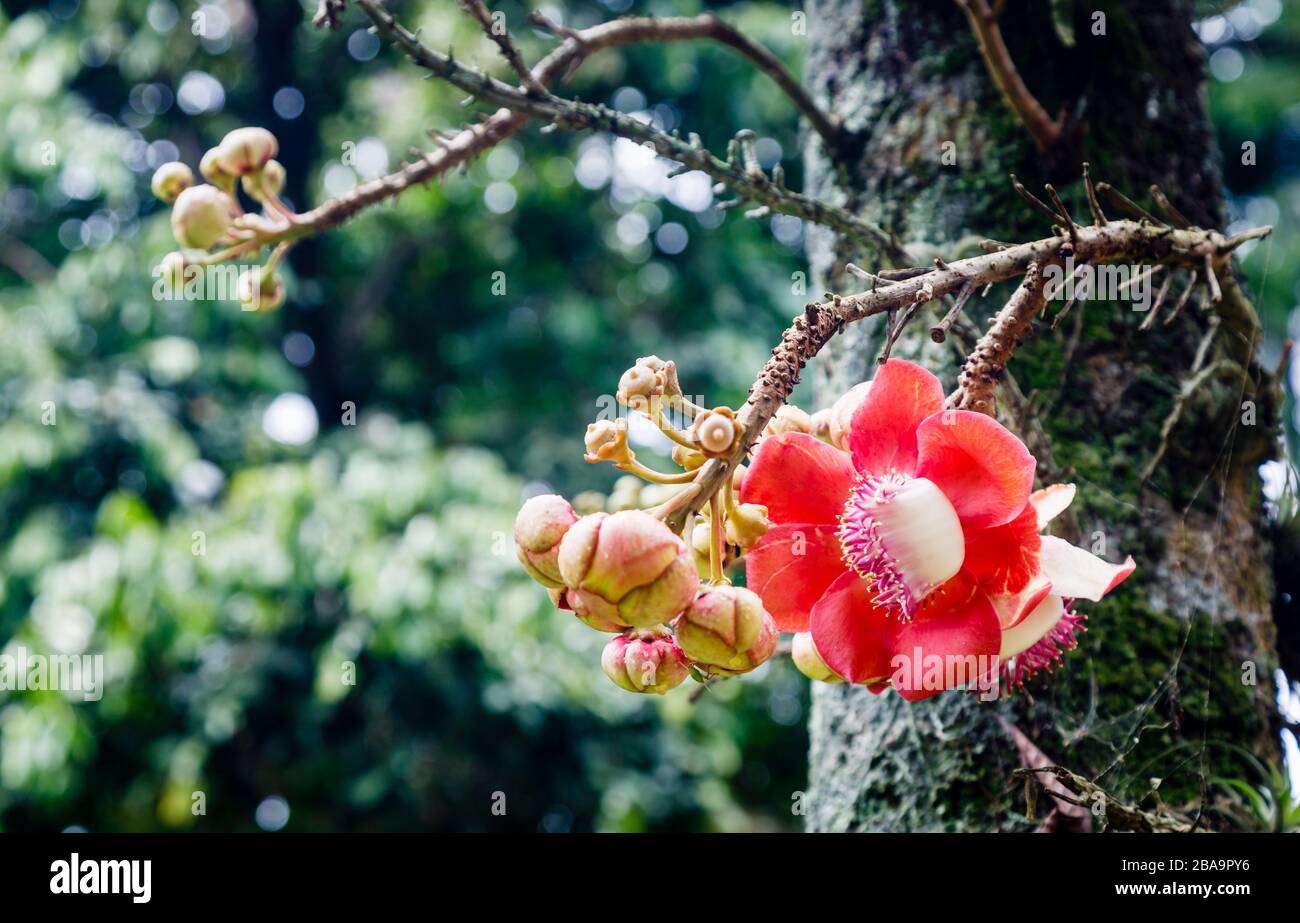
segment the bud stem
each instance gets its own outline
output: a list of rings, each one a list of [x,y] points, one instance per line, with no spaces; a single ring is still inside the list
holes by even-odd
[[[633,458],[629,461],[615,464],[615,468],[631,473],[649,482],[668,485],[679,484],[685,484],[693,482],[697,474],[698,469],[677,474],[665,474],[651,469]]]

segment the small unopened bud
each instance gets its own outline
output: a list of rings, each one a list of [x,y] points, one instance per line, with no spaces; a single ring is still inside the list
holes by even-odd
[[[663,395],[664,390],[662,375],[644,359],[640,359],[637,364],[626,370],[620,378],[615,396],[619,402],[632,409],[649,412],[654,399]]]
[[[862,382],[852,388],[839,398],[830,408],[829,419],[829,435],[831,444],[843,450],[848,450],[848,438],[853,415],[864,399],[870,386],[871,382]]]
[[[558,565],[563,582],[575,591],[579,599],[594,615],[638,627],[650,627],[671,621],[692,599],[700,581],[687,545],[660,520],[641,510],[626,510],[611,514],[597,513],[579,519],[566,533],[559,548]]]
[[[171,297],[178,299],[182,296],[182,290],[185,283],[188,265],[185,255],[182,251],[174,251],[165,255],[159,263],[158,273],[165,285],[172,293]]]
[[[151,190],[156,197],[169,204],[174,202],[181,192],[194,185],[194,177],[190,168],[184,163],[174,161],[160,165],[151,178]]]
[[[711,665],[725,666],[751,649],[758,642],[764,623],[765,612],[761,599],[749,589],[722,585],[705,588],[683,611],[673,625],[678,643],[689,659],[706,669]]]
[[[788,432],[811,434],[813,430],[813,423],[812,418],[808,413],[793,405],[784,404],[778,410],[763,431],[763,435],[773,435]]]
[[[246,194],[258,201],[262,201],[265,192],[278,197],[285,186],[286,173],[284,168],[279,161],[272,159],[267,162],[259,173],[244,175],[241,180],[241,184]]]
[[[628,421],[624,418],[620,417],[614,420],[602,419],[588,425],[584,440],[586,451],[584,459],[589,462],[610,461],[617,464],[630,462],[634,458],[634,454],[627,444],[628,432]]]
[[[767,516],[767,506],[756,504],[738,504],[726,518],[725,527],[727,541],[744,549],[751,547],[773,526]]]
[[[620,687],[632,692],[652,694],[662,694],[679,685],[688,677],[690,668],[686,657],[669,632],[632,632],[611,639],[602,652],[602,667],[607,676]]]
[[[199,165],[199,172],[204,179],[212,185],[228,192],[233,192],[233,176],[224,169],[220,162],[220,153],[219,148],[212,148],[207,151],[202,158]]]
[[[707,459],[701,452],[679,445],[674,445],[671,456],[675,463],[687,471],[695,470],[704,464]]]
[[[237,282],[237,297],[243,310],[261,312],[269,312],[281,306],[285,299],[285,287],[278,274],[261,266],[244,269]]]
[[[703,411],[696,417],[692,429],[693,436],[706,456],[717,457],[729,454],[734,445],[738,432],[734,412],[728,407],[719,407],[712,410]]]
[[[779,638],[779,632],[773,618],[764,609],[761,627],[757,641],[747,650],[723,664],[700,664],[701,669],[711,673],[722,675],[738,675],[752,671],[769,659],[775,652]]]
[[[228,195],[212,185],[202,184],[182,190],[176,199],[172,209],[171,224],[175,238],[182,246],[206,250],[223,238],[236,214],[235,204]]]
[[[216,162],[224,172],[234,176],[243,176],[261,170],[278,152],[278,142],[272,133],[261,127],[243,127],[229,132],[217,147]]]
[[[526,501],[520,509],[515,521],[514,534],[518,557],[525,570],[542,585],[552,589],[564,587],[557,562],[561,540],[578,518],[568,501],[559,495],[548,494],[533,497]],[[574,608],[570,605],[561,608]]]
[[[794,635],[791,650],[792,658],[798,670],[811,680],[832,684],[844,681],[828,667],[816,649],[811,633],[802,632]]]

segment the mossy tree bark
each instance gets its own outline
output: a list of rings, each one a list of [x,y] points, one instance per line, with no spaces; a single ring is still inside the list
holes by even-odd
[[[1013,734],[1017,728],[1052,760],[1094,780],[1122,801],[1152,808],[1160,802],[1216,824],[1214,776],[1252,778],[1241,749],[1273,763],[1278,760],[1269,543],[1256,469],[1275,450],[1277,429],[1271,378],[1250,361],[1204,383],[1187,403],[1162,462],[1148,483],[1140,481],[1210,317],[1189,309],[1175,324],[1140,333],[1132,304],[1094,301],[1079,304],[1060,330],[1022,344],[1010,367],[1014,389],[1032,397],[1034,428],[1024,426],[1002,388],[1001,419],[1024,436],[1039,459],[1039,482],[1074,481],[1079,499],[1056,533],[1116,560],[1130,552],[1140,565],[1135,577],[1101,603],[1084,603],[1088,630],[1061,670],[994,705],[952,692],[915,705],[857,687],[819,685],[814,694],[808,825],[812,830],[1013,830],[1034,828],[1049,803],[1040,798],[1037,821],[1027,817],[1024,789],[1011,776],[1021,762]],[[1079,179],[1080,164],[1140,202],[1155,182],[1194,223],[1222,227],[1224,207],[1216,149],[1203,104],[1204,53],[1192,31],[1191,0],[1075,3],[1072,48],[1045,3],[1009,0],[1001,17],[1004,36],[1025,81],[1051,114],[1068,107],[1070,126],[1057,148],[1041,154],[1001,99],[958,6],[939,0],[816,0],[808,5],[808,85],[842,117],[853,134],[842,164],[832,165],[814,144],[807,155],[809,191],[849,205],[893,230],[918,255],[959,256],[974,238],[1032,239],[1049,231],[1013,192],[1006,175],[1015,171],[1031,188],[1054,182],[1077,217],[1089,214]],[[875,318],[851,328],[813,363],[821,405],[870,374],[880,342]],[[824,288],[856,291],[843,263],[874,261],[814,230],[809,233],[808,254]],[[932,344],[923,312],[894,353],[923,361],[952,384],[960,357],[953,344]],[[1258,331],[1225,323],[1211,357],[1250,353]],[[1015,287],[1008,282],[966,309],[980,328]]]

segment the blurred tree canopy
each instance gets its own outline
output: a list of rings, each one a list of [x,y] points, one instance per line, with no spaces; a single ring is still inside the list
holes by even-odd
[[[530,493],[611,488],[611,472],[581,462],[581,433],[634,357],[654,353],[677,360],[687,392],[738,406],[772,343],[807,296],[799,220],[722,213],[700,174],[668,179],[668,166],[629,142],[529,130],[441,184],[414,191],[290,252],[288,305],[269,315],[242,314],[235,303],[155,301],[152,268],[173,245],[166,208],[148,194],[152,168],[174,158],[193,164],[232,127],[263,124],[279,137],[289,200],[304,209],[392,169],[435,128],[455,128],[474,114],[368,33],[354,12],[336,34],[310,27],[314,1],[0,0],[0,646],[52,653],[103,653],[108,679],[100,702],[46,692],[0,692],[0,827],[7,829],[725,829],[797,828],[790,805],[805,781],[805,682],[784,662],[689,701],[684,691],[651,702],[618,693],[598,668],[602,638],[558,611],[516,567],[509,537],[515,509]],[[1300,265],[1300,10],[1260,0],[1207,11],[1200,30],[1211,51],[1212,101],[1238,220],[1280,228],[1243,261],[1276,349],[1300,330],[1295,273]],[[686,44],[600,53],[573,78],[572,92],[700,135],[716,150],[741,127],[758,131],[760,156],[799,182],[798,120],[779,90],[725,48]],[[452,2],[404,2],[403,21],[470,61],[504,73],[496,51]],[[802,49],[785,4],[761,2],[712,6],[798,68]],[[623,13],[679,15],[702,11],[694,0],[607,0],[541,5],[552,19],[583,26]],[[500,8],[532,60],[554,43],[524,24],[530,6],[506,1]],[[505,816],[491,813],[495,792],[506,796]],[[206,814],[193,814],[194,792],[204,792]],[[1256,164],[1241,163],[1245,143],[1255,144]]]

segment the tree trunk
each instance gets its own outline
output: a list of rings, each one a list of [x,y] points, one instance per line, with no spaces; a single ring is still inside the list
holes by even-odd
[[[1256,467],[1275,452],[1277,417],[1272,379],[1251,360],[1258,330],[1225,320],[1209,356],[1228,363],[1187,401],[1154,476],[1141,479],[1210,321],[1194,300],[1175,323],[1140,333],[1131,303],[1081,302],[1056,333],[1040,322],[1037,337],[1019,348],[999,395],[999,417],[1025,439],[1039,460],[1039,484],[1071,480],[1079,496],[1057,533],[1117,561],[1130,552],[1139,564],[1135,577],[1101,603],[1082,603],[1088,630],[1062,667],[996,704],[952,691],[911,706],[892,693],[876,697],[861,687],[816,685],[812,715],[808,828],[815,830],[1016,830],[1037,827],[1052,801],[1027,811],[1025,789],[1011,775],[1024,762],[1022,733],[1052,761],[1096,782],[1119,800],[1151,809],[1166,805],[1212,825],[1220,821],[1210,780],[1221,776],[1254,779],[1239,748],[1275,764],[1279,758],[1273,682],[1276,665],[1269,548]],[[809,191],[850,205],[894,231],[919,259],[962,256],[979,237],[1015,241],[1049,236],[1050,228],[1014,192],[1006,176],[1013,171],[1034,190],[1052,181],[1079,220],[1089,214],[1079,178],[1083,159],[1094,173],[1142,203],[1155,182],[1196,225],[1223,227],[1224,206],[1216,149],[1203,104],[1204,53],[1191,28],[1191,0],[1076,5],[1072,48],[1046,3],[1010,0],[1000,18],[1005,40],[1025,82],[1049,113],[1071,112],[1063,140],[1048,154],[1040,153],[997,92],[961,9],[940,0],[815,0],[808,5],[807,83],[854,132],[837,167],[812,143],[806,157]],[[880,338],[879,318],[853,326],[813,363],[819,407],[872,373]],[[824,289],[857,290],[843,263],[879,261],[810,229],[807,254]],[[961,355],[954,345],[929,342],[932,307],[920,313],[894,354],[924,362],[951,386]],[[1015,286],[1011,282],[971,301],[966,313],[981,329]],[[1075,829],[1106,825],[1100,816],[1069,821]],[[1032,411],[1020,418],[1017,395],[1034,397]]]

